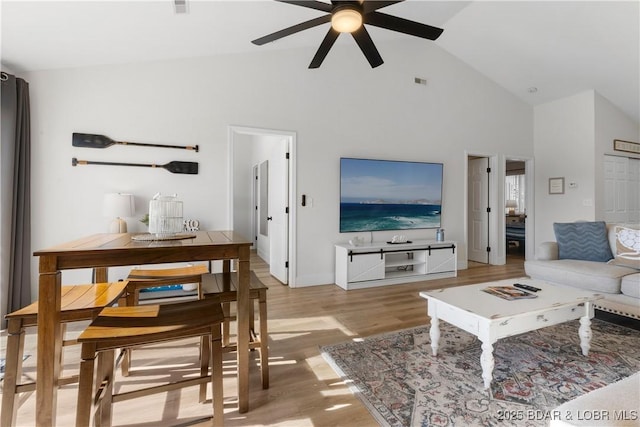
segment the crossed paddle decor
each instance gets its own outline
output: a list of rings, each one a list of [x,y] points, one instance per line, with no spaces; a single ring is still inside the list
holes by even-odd
[[[99,135],[79,133],[73,133],[72,144],[74,147],[95,148],[107,148],[113,145],[126,145],[183,149],[199,152],[199,146],[183,146],[141,143],[121,141],[116,141],[104,135]],[[103,165],[126,166],[161,168],[168,170],[170,172],[180,174],[198,174],[198,163],[194,162],[176,161],[172,161],[163,165],[153,164],[106,162],[83,160],[78,160],[75,156],[72,160],[72,166],[83,165]]]

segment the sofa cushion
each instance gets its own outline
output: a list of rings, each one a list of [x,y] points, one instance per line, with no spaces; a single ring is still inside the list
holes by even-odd
[[[541,260],[558,260],[558,247],[557,242],[542,242],[538,247],[536,251],[536,259]]]
[[[612,259],[613,255],[607,237],[607,231],[605,222],[601,221],[595,222],[555,223],[553,223],[554,231],[558,245],[558,259],[568,259],[590,261],[606,262]]]
[[[626,276],[622,278],[621,285],[621,290],[622,294],[639,299],[638,304],[640,308],[640,273],[634,273]]]
[[[640,269],[640,230],[630,228],[621,226],[615,226],[614,228],[616,237],[615,244],[615,257],[612,263],[630,267]]]
[[[525,271],[527,275],[533,278],[558,284],[566,285],[586,290],[590,290],[602,293],[617,294],[621,292],[621,281],[624,276],[635,273],[635,269],[616,265],[597,262],[578,260],[565,259],[552,261],[530,260],[525,261]]]

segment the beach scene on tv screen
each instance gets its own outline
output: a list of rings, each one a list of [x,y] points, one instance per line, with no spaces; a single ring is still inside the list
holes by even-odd
[[[441,226],[441,209],[443,165],[438,163],[432,163],[341,158],[340,232],[349,232],[436,228]]]

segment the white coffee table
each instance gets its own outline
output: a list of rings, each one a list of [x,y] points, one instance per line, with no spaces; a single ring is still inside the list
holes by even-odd
[[[433,356],[437,355],[440,335],[439,320],[443,320],[474,335],[482,341],[482,352],[480,360],[485,389],[490,387],[494,365],[493,345],[499,339],[577,319],[581,319],[578,331],[583,355],[588,355],[591,338],[591,319],[594,315],[593,301],[603,298],[600,294],[558,286],[527,278],[518,278],[492,282],[420,292],[420,296],[428,300],[428,314],[431,318],[430,336]],[[483,291],[487,286],[507,286],[515,283],[527,284],[541,289],[534,299],[507,300]]]

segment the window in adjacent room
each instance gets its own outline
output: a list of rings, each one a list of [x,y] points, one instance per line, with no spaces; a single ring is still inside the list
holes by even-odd
[[[505,180],[505,201],[516,201],[515,214],[523,214],[526,212],[525,197],[525,179],[524,162],[508,162]]]

